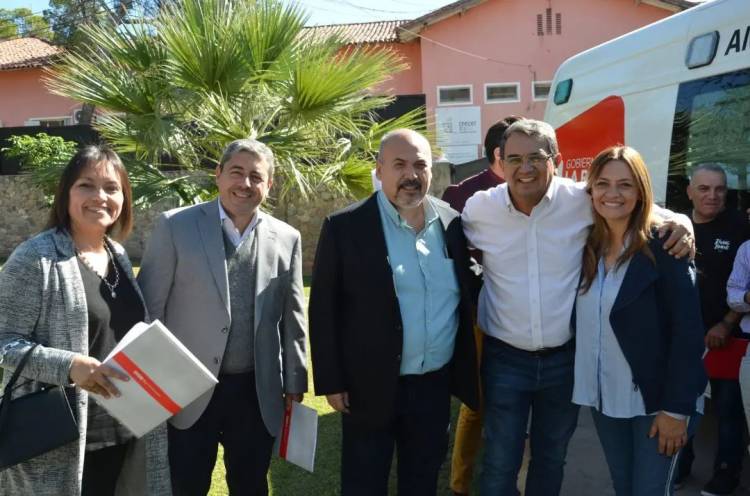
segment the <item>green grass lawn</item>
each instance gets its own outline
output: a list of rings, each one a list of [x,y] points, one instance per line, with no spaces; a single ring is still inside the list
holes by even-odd
[[[308,393],[303,403],[316,409],[319,415],[319,425],[317,449],[315,463],[315,472],[311,474],[277,457],[273,457],[268,478],[270,491],[273,496],[334,496],[339,494],[339,480],[341,433],[341,425],[340,414],[332,410],[323,397],[315,397]],[[454,400],[452,407],[451,440],[448,456],[441,471],[438,487],[438,495],[450,495],[449,485],[449,474],[450,454],[453,443],[453,433],[458,411],[458,403]],[[228,492],[224,478],[225,474],[221,450],[214,470],[210,496],[228,496]],[[391,489],[390,493],[395,495],[395,470],[392,470],[390,485]]]
[[[309,393],[305,395],[303,403],[317,410],[319,417],[318,439],[315,463],[315,472],[311,474],[304,470],[277,457],[273,457],[268,478],[271,495],[277,496],[333,496],[339,494],[339,481],[341,434],[341,414],[334,411],[327,403],[324,397],[313,396],[312,376],[310,372],[309,377]],[[459,403],[454,399],[452,406],[451,432],[449,454],[441,472],[438,487],[438,495],[450,495],[449,484],[449,474],[450,454],[453,444],[453,434],[457,417]],[[221,450],[214,470],[210,496],[225,496],[229,494],[226,485],[222,454]],[[395,494],[395,470],[392,470],[390,485],[392,494]],[[309,281],[305,279],[305,295],[309,296]],[[308,370],[311,370],[308,352]]]

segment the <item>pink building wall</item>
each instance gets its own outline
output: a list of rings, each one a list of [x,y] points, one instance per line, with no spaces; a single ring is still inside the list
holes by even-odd
[[[50,93],[41,80],[44,70],[37,68],[16,70],[0,71],[0,121],[3,127],[24,126],[27,120],[32,118],[55,117],[71,117],[74,111],[81,105],[73,100]]]
[[[481,106],[482,137],[489,126],[508,115],[514,114],[539,119],[543,117],[546,101],[532,101],[532,81],[550,81],[559,65],[567,58],[581,51],[670,15],[667,10],[626,0],[490,0],[480,5],[432,25],[422,31],[421,50],[422,83],[429,118],[437,105],[437,86],[472,84],[473,88],[473,105]],[[484,103],[485,83],[520,82],[520,103]],[[552,9],[553,35],[537,36],[537,15],[542,14],[544,20],[547,7]],[[486,59],[472,57],[433,43],[424,38],[428,38]],[[562,14],[562,35],[554,34],[556,13]]]
[[[410,95],[423,93],[422,80],[422,57],[420,43],[419,39],[406,43],[380,43],[376,45],[379,48],[390,50],[400,57],[407,68],[393,75],[388,79],[379,85],[373,88],[373,93],[395,95]]]

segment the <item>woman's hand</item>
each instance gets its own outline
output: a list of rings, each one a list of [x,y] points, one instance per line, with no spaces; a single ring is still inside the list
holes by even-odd
[[[676,419],[663,412],[659,412],[656,416],[652,424],[649,434],[649,438],[652,438],[658,434],[659,438],[658,443],[658,449],[659,453],[667,456],[674,456],[687,441],[687,420]]]
[[[96,358],[80,355],[75,356],[72,362],[69,374],[71,381],[84,390],[108,398],[113,395],[119,398],[120,394],[119,391],[112,383],[109,378],[112,377],[125,381],[130,380],[128,376],[101,363]]]

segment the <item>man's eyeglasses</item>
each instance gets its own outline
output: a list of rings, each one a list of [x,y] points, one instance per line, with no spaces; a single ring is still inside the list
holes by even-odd
[[[509,155],[504,160],[505,163],[514,167],[519,167],[528,162],[531,165],[535,167],[541,167],[545,165],[547,161],[553,157],[552,155],[539,152],[536,152],[525,155]]]

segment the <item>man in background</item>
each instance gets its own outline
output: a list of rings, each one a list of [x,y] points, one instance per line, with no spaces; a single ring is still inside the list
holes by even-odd
[[[726,210],[727,178],[724,170],[719,164],[701,164],[694,169],[686,192],[694,207],[689,213],[694,226],[697,251],[695,260],[704,326],[706,347],[712,350],[730,345],[731,338],[742,335],[738,324],[742,315],[730,309],[727,304],[727,281],[731,272],[736,253],[741,243],[750,238],[747,216],[736,210]],[[701,491],[704,496],[722,496],[732,494],[739,484],[742,461],[745,454],[745,440],[747,429],[738,379],[726,379],[710,378],[711,397],[718,424],[717,450],[714,460],[714,475]],[[690,472],[694,457],[692,439],[682,450],[675,486],[680,487]]]

